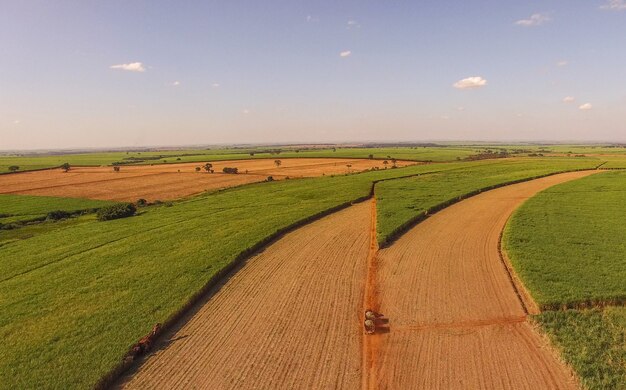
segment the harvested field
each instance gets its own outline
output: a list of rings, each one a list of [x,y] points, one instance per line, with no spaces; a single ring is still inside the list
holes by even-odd
[[[289,234],[249,260],[234,276],[179,329],[167,337],[169,341],[143,364],[137,373],[123,385],[128,388],[186,388],[244,389],[297,388],[317,389],[330,388],[357,388],[361,386],[361,323],[366,260],[370,245],[371,204],[364,202],[329,216]]]
[[[484,193],[451,206],[416,226],[390,247],[378,252],[378,276],[377,297],[379,310],[391,319],[391,333],[378,335],[375,368],[369,375],[370,388],[541,388],[576,388],[576,382],[542,338],[525,320],[526,312],[499,254],[500,235],[510,214],[526,199],[538,192],[555,184],[589,175],[590,171],[561,174],[505,187]]]
[[[383,169],[384,165],[382,160],[356,159],[281,159],[281,164],[278,168],[272,159],[238,160],[212,162],[215,173],[195,172],[195,168],[205,163],[192,163],[126,166],[120,166],[120,172],[114,172],[112,167],[74,167],[68,173],[59,169],[19,173],[0,176],[0,194],[21,194],[123,201],[135,201],[140,198],[150,200],[171,200],[211,190],[226,188],[266,180],[269,175],[278,180],[288,177],[311,177],[362,171],[376,167]],[[237,167],[240,173],[236,175],[222,173],[223,167]],[[398,161],[398,166],[405,166],[415,163]]]

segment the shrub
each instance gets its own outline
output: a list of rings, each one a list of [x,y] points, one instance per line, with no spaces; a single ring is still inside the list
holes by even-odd
[[[266,181],[269,182],[275,181],[274,180],[273,176],[268,176]]]
[[[238,168],[234,167],[224,167],[223,170],[224,173],[231,174],[237,174],[238,172]]]
[[[141,198],[139,199],[138,199],[136,203],[137,205],[137,206],[141,207],[149,205],[148,204],[148,203],[146,199]]]
[[[69,212],[61,210],[56,210],[47,213],[46,219],[49,220],[57,221],[63,219],[68,218],[72,215]]]
[[[120,167],[118,166],[114,166],[113,169],[115,172],[120,172]]]
[[[98,210],[97,215],[98,220],[103,221],[111,220],[116,219],[128,217],[134,215],[136,211],[136,207],[131,203],[121,203],[101,208]]]
[[[15,172],[19,170],[19,166],[12,165],[14,166],[9,166],[8,169],[10,172]]]

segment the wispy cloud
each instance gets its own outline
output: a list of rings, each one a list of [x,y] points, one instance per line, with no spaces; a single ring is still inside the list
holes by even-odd
[[[459,89],[472,89],[484,87],[487,83],[487,80],[479,76],[473,76],[460,80],[453,84],[453,87]]]
[[[575,98],[571,96],[568,96],[562,99],[564,100],[561,100],[565,103],[571,103],[575,101]]]
[[[347,57],[351,55],[352,54],[350,50],[346,50],[348,51],[343,51],[339,53],[340,57]]]
[[[360,24],[357,21],[353,20],[348,20],[346,29],[353,29],[360,28]]]
[[[516,26],[517,25],[526,27],[537,26],[541,25],[551,20],[551,19],[548,15],[539,13],[535,13],[528,18],[526,19],[522,19],[515,22]]]
[[[564,67],[568,65],[570,63],[566,60],[560,60],[562,61],[558,61],[556,64],[557,67]]]
[[[318,18],[311,15],[307,15],[306,17],[306,21],[310,23],[318,22],[319,20]]]
[[[21,121],[17,119],[13,121],[14,126],[15,125],[19,125],[21,122]]]
[[[133,63],[123,64],[113,65],[109,67],[112,69],[117,69],[136,72],[144,72],[146,69],[142,63],[140,62],[135,62]]]
[[[220,84],[218,83],[213,83],[211,86],[214,88],[219,88],[220,86]]]
[[[580,111],[581,110],[585,111],[587,110],[591,110],[593,106],[589,103],[584,103],[586,104],[583,104],[578,107]]]
[[[171,85],[177,87],[175,86],[179,86],[182,84],[178,81],[173,81]]]
[[[600,9],[608,10],[621,11],[626,10],[626,0],[609,0],[608,2],[600,7]]]
[[[248,115],[250,114],[250,110],[248,109],[243,109],[242,112],[243,113],[241,114]]]

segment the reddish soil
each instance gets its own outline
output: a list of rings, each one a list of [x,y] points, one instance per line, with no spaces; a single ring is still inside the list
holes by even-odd
[[[370,376],[369,388],[392,389],[416,388],[527,389],[576,389],[576,382],[542,338],[526,320],[526,311],[498,250],[501,233],[511,213],[526,199],[555,184],[589,175],[592,172],[574,172],[547,177],[486,192],[446,208],[412,229],[390,247],[379,251],[377,272],[380,310],[391,319],[391,332],[374,336],[381,339],[377,354],[377,366]]]
[[[553,185],[585,176],[592,172],[577,172],[557,175],[489,191],[456,204],[434,215],[412,229],[389,248],[378,251],[373,236],[375,209],[370,202],[359,204],[310,224],[287,235],[250,260],[176,330],[166,336],[168,340],[133,373],[123,380],[122,388],[209,388],[230,389],[303,388],[423,389],[434,388],[504,389],[576,389],[577,382],[539,333],[526,321],[527,314],[498,250],[501,231],[510,215],[524,200]],[[363,336],[363,311],[366,307],[385,313],[390,321],[390,332]]]
[[[375,167],[384,168],[382,161],[363,159],[290,159],[282,159],[278,168],[272,159],[238,160],[212,162],[215,173],[195,172],[195,168],[203,165],[203,163],[192,163],[128,166],[121,166],[120,172],[114,172],[112,167],[74,167],[67,173],[59,169],[4,175],[0,175],[0,194],[21,194],[98,199],[104,200],[135,201],[141,197],[150,201],[159,200],[171,200],[207,191],[263,181],[270,176],[279,181],[288,177],[310,177],[361,171]],[[223,167],[237,167],[240,173],[235,175],[221,173]],[[413,163],[399,161],[397,166],[405,166]]]
[[[361,388],[361,367],[362,313],[364,280],[366,275],[365,260],[369,253],[371,208],[369,202],[364,202],[317,221],[287,235],[253,258],[238,272],[176,332],[168,337],[171,341],[149,358],[134,376],[126,379],[124,386],[129,388],[293,389]]]

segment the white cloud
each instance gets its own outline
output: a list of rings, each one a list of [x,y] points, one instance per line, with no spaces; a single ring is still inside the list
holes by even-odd
[[[610,0],[605,4],[600,7],[600,8],[606,10],[612,10],[619,11],[626,10],[626,0]]]
[[[575,98],[571,96],[568,96],[562,99],[564,100],[561,100],[565,103],[571,103],[575,101]]]
[[[345,51],[340,52],[340,57],[347,57],[351,55],[351,51],[349,50]]]
[[[250,114],[250,110],[249,109],[246,109],[242,110],[242,112],[245,116],[246,115]]]
[[[462,106],[458,106],[460,107],[457,107],[457,111],[464,111],[465,109],[466,108]]]
[[[487,80],[486,80],[479,76],[472,76],[474,77],[470,77],[460,80],[453,84],[453,87],[459,89],[471,89],[483,87],[487,84]]]
[[[19,125],[21,122],[21,121],[16,119],[16,120],[13,121],[14,126],[15,125]]]
[[[311,15],[307,15],[306,17],[306,21],[311,23],[318,22],[319,20],[318,18]]]
[[[556,66],[561,67],[567,66],[569,63],[569,62],[565,60],[562,60],[558,62],[557,61]]]
[[[141,62],[136,62],[132,63],[124,64],[113,65],[109,67],[112,69],[119,69],[128,71],[139,72],[143,72],[146,70],[144,66]]]
[[[353,20],[348,20],[346,29],[360,28],[360,24],[357,21]]]
[[[179,86],[181,83],[179,81],[175,81],[170,85],[175,86]]]
[[[579,106],[579,110],[590,110],[592,109],[592,105],[590,103],[587,103],[583,104]]]
[[[213,83],[212,86],[213,88],[217,88],[220,87],[220,84],[218,83]]]
[[[527,19],[522,19],[515,22],[516,25],[527,27],[536,26],[541,25],[551,20],[551,19],[548,15],[537,13],[536,13],[532,15]]]

